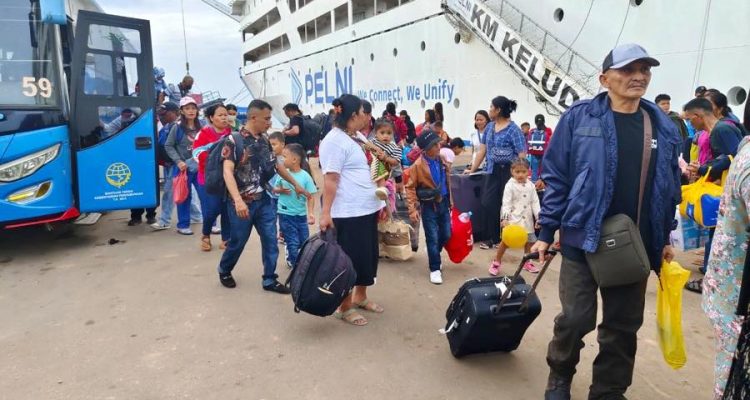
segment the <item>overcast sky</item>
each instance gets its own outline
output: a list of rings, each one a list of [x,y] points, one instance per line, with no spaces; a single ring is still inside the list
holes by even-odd
[[[195,79],[194,92],[219,91],[222,97],[230,99],[238,93],[244,86],[240,80],[238,70],[241,65],[241,36],[238,23],[199,0],[184,0],[188,59],[190,63],[190,73]],[[154,52],[154,65],[165,69],[167,83],[178,83],[186,73],[182,21],[180,0],[96,0],[106,13],[146,19],[151,21],[152,44]],[[241,105],[245,105],[250,100],[242,100]],[[219,0],[226,4],[227,0]]]

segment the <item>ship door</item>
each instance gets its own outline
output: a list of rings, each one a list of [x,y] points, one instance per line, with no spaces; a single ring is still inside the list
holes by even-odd
[[[149,21],[81,11],[78,16],[73,49],[71,95],[71,141],[75,150],[76,178],[79,210],[85,212],[151,207],[157,206],[158,188],[154,113],[155,97],[152,72],[153,64]]]

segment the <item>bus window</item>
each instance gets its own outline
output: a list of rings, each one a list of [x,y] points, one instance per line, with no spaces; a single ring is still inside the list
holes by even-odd
[[[140,33],[137,30],[119,27],[92,24],[90,26],[88,47],[92,49],[123,52],[137,54],[141,53]]]
[[[115,80],[116,92],[118,96],[129,96],[138,97],[140,92],[136,58],[132,57],[116,57],[116,69]]]
[[[88,95],[114,95],[113,84],[112,59],[111,56],[103,54],[94,54],[88,53],[86,56],[86,61],[84,73],[84,93]]]
[[[136,107],[98,106],[97,110],[98,116],[98,123],[90,129],[84,129],[81,133],[81,147],[84,148],[92,146],[119,133],[124,130],[134,122],[142,114],[142,108]]]

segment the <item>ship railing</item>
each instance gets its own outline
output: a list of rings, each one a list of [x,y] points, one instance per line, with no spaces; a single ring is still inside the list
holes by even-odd
[[[598,79],[601,68],[572,49],[570,45],[566,44],[530,18],[507,0],[484,0],[484,4],[495,12],[507,25],[511,27],[545,56],[554,63],[556,67],[583,85],[592,93],[597,93],[600,85]]]
[[[544,104],[550,114],[560,114],[576,100],[593,96],[599,91],[599,68],[566,45],[531,19],[505,0],[442,0],[442,5],[447,19],[457,30],[463,41],[470,41],[472,36],[478,37],[516,73],[523,84],[535,92],[537,101]]]

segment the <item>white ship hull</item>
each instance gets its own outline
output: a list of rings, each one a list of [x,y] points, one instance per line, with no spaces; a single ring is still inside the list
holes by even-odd
[[[446,129],[452,136],[466,137],[472,129],[475,111],[488,108],[492,97],[501,95],[517,100],[520,106],[513,118],[518,123],[529,121],[538,113],[544,114],[553,127],[559,112],[552,104],[571,104],[575,96],[563,91],[565,84],[555,86],[552,77],[545,84],[555,102],[541,102],[540,91],[528,88],[542,79],[544,68],[550,61],[525,59],[522,70],[497,55],[501,52],[518,52],[518,47],[502,49],[503,37],[494,38],[494,51],[481,38],[487,22],[477,17],[473,32],[449,20],[436,0],[417,0],[304,44],[299,45],[245,66],[244,81],[254,96],[268,101],[275,107],[277,119],[286,120],[280,109],[286,103],[298,103],[305,114],[326,112],[334,98],[343,93],[353,93],[373,103],[375,116],[379,116],[388,101],[396,102],[398,109],[407,109],[415,123],[422,122],[424,111],[440,101],[444,106]],[[715,87],[726,93],[750,87],[750,80],[742,67],[750,64],[749,29],[745,23],[750,15],[750,2],[728,1],[711,8],[710,20],[704,22],[705,0],[693,1],[695,7],[676,13],[661,0],[646,1],[641,7],[630,7],[627,0],[597,0],[586,23],[581,29],[588,8],[571,1],[508,2],[536,20],[550,20],[543,26],[562,43],[589,61],[588,67],[599,64],[620,34],[620,42],[639,42],[663,62],[654,71],[648,98],[663,92],[673,96],[673,108],[678,109],[688,100],[697,84]],[[567,5],[564,22],[552,22],[553,12],[560,4]],[[596,93],[596,71],[587,70],[590,93]],[[471,10],[474,5],[471,0],[453,0],[449,2]],[[293,36],[296,24],[291,13],[286,33]],[[685,37],[685,41],[667,40],[675,32]],[[324,8],[326,1],[315,1],[306,6]],[[694,28],[684,28],[684,20],[696,20]],[[726,23],[734,23],[732,30],[725,27]],[[524,27],[518,37],[523,41]],[[461,37],[457,44],[457,32]]]

